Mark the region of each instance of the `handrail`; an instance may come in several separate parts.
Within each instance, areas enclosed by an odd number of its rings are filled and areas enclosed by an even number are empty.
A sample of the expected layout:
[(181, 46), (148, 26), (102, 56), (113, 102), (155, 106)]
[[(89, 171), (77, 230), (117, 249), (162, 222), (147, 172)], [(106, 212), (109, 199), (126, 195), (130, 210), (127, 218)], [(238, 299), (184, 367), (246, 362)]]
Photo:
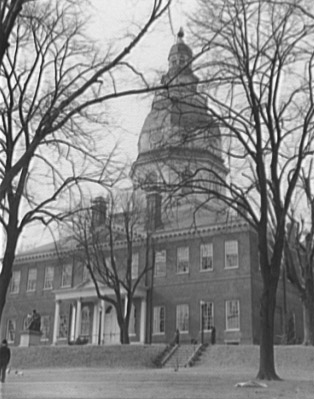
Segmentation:
[(192, 354), (188, 359), (189, 360), (185, 363), (184, 367), (190, 366), (193, 362), (195, 358), (202, 349), (204, 345), (204, 343), (203, 345), (202, 343), (198, 345)]
[(163, 367), (174, 353), (175, 353), (179, 346), (178, 344), (175, 344), (162, 360), (160, 363), (161, 363), (161, 367)]

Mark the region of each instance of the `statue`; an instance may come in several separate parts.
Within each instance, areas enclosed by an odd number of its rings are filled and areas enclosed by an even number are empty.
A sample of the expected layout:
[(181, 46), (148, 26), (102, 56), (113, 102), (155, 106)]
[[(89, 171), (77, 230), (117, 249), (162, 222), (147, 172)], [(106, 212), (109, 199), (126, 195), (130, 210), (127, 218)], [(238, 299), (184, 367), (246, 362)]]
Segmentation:
[(33, 310), (33, 313), (30, 319), (27, 329), (30, 331), (35, 331), (40, 332), (41, 320), (40, 314), (35, 311), (37, 310)]

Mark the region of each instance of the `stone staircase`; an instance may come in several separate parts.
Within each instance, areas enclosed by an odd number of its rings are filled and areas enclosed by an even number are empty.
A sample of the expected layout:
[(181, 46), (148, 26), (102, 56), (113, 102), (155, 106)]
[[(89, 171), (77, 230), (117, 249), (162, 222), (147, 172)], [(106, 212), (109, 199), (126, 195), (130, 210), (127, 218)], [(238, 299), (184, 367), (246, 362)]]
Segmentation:
[(163, 367), (172, 368), (176, 370), (180, 368), (185, 367), (192, 366), (199, 356), (200, 356), (204, 349), (204, 345), (186, 344), (182, 344), (180, 345), (176, 345), (168, 355), (166, 359), (164, 359), (163, 363)]

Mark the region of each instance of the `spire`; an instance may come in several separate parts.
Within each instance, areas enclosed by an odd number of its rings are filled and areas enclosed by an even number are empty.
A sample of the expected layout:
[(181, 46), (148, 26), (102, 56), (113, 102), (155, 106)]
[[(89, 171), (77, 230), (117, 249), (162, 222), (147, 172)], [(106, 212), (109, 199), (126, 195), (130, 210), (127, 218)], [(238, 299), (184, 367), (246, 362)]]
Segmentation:
[[(192, 57), (193, 56), (192, 51), (188, 45), (186, 45), (183, 39), (184, 37), (184, 31), (182, 27), (181, 26), (177, 34), (177, 39), (176, 43), (172, 46), (169, 53), (168, 60), (172, 61), (170, 67), (174, 65), (172, 64), (179, 66), (180, 64), (182, 68), (182, 59), (184, 59), (184, 63), (187, 63)], [(181, 64), (180, 61), (180, 57), (181, 59)]]
[(177, 35), (177, 43), (183, 43), (184, 31), (182, 27), (181, 26)]

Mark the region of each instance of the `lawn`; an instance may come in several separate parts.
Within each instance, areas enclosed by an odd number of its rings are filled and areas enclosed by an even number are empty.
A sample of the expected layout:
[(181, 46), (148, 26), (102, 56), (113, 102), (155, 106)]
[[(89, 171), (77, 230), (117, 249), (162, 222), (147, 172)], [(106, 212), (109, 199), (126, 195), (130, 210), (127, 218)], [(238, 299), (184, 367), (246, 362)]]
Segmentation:
[(23, 375), (18, 376), (11, 372), (8, 377), (6, 383), (1, 387), (0, 398), (5, 399), (34, 399), (38, 398), (45, 399), (84, 399), (88, 398), (95, 399), (177, 399), (243, 399), (247, 398), (270, 399), (312, 399), (314, 393), (313, 370), (305, 370), (281, 369), (281, 376), (285, 380), (266, 382), (267, 388), (238, 388), (234, 386), (239, 382), (253, 380), (257, 370), (248, 369), (242, 366), (236, 369), (225, 366), (210, 370), (206, 367), (198, 366), (193, 368), (174, 370), (170, 368), (166, 369), (112, 369), (88, 368), (60, 369), (56, 368), (48, 369), (25, 370)]

